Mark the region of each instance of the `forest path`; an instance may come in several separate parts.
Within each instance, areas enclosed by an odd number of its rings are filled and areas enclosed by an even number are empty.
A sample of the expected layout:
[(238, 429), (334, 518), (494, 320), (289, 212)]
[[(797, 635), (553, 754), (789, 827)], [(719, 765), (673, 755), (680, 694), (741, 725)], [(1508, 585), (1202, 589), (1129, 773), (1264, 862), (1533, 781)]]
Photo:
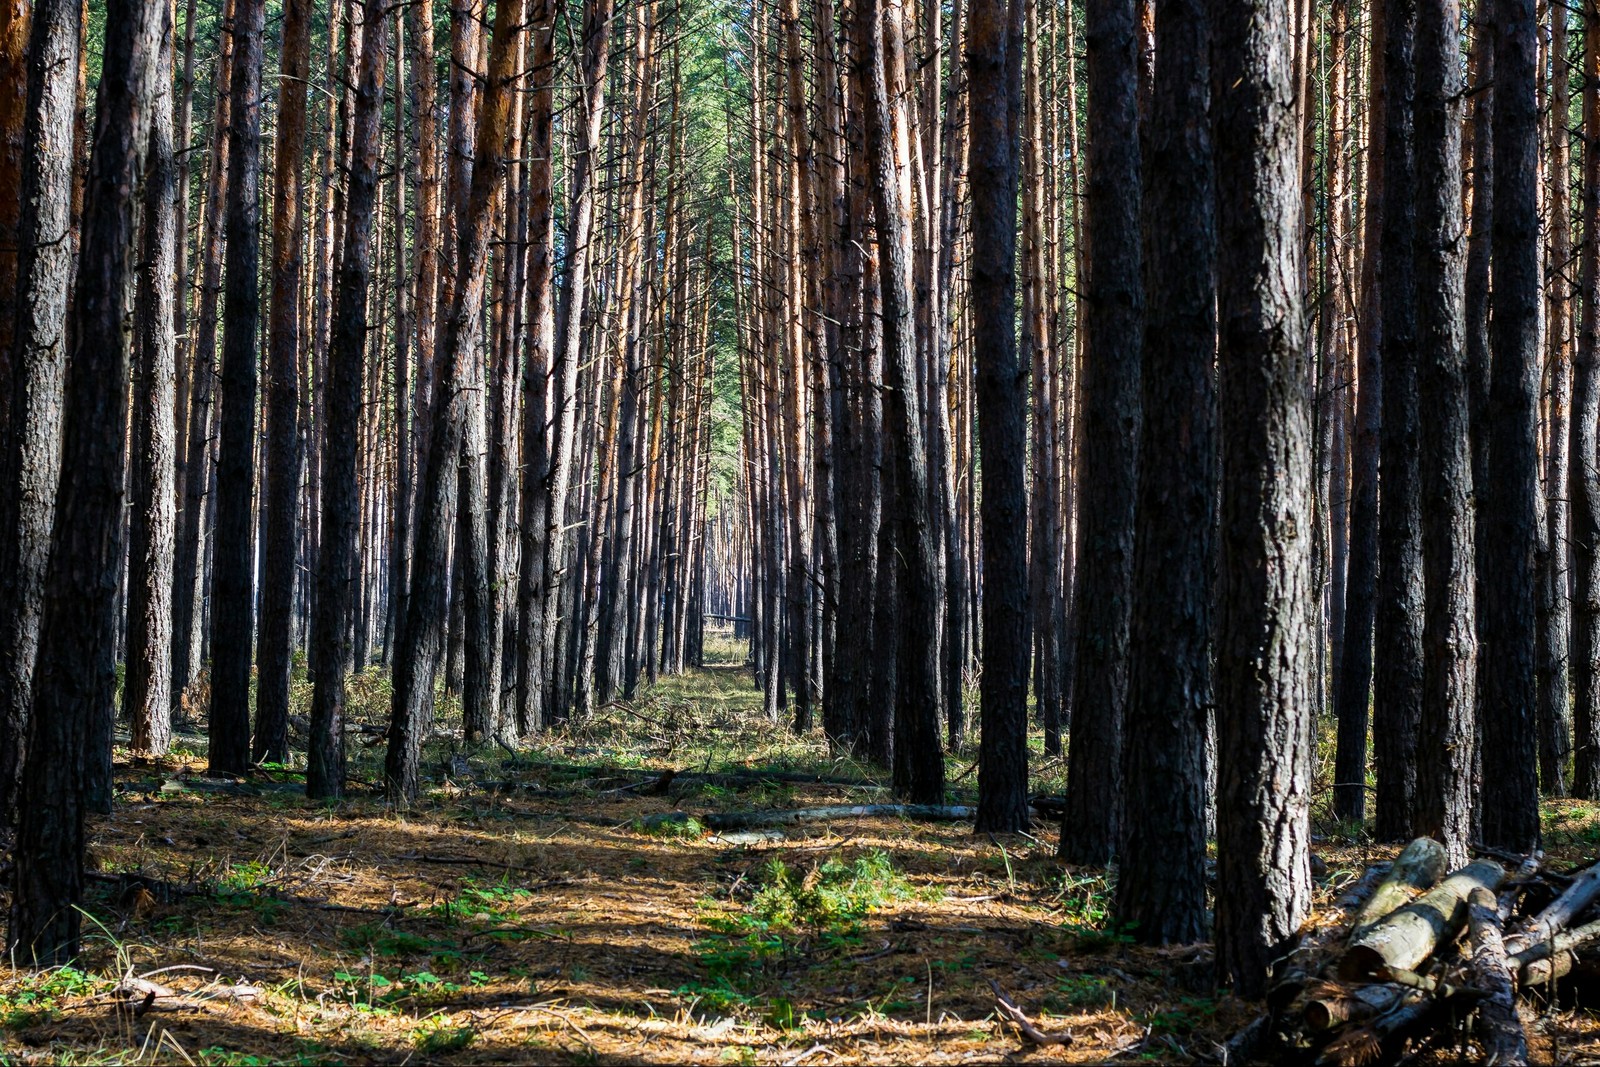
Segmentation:
[[(883, 798), (871, 769), (832, 759), (820, 737), (795, 738), (770, 726), (734, 649), (717, 650), (710, 666), (667, 679), (519, 753), (431, 746), (426, 798), (408, 813), (387, 811), (374, 789), (382, 747), (354, 744), (355, 795), (337, 807), (311, 802), (263, 774), (249, 796), (205, 786), (193, 753), (142, 768), (120, 763), (117, 812), (91, 822), (91, 947), (78, 970), (42, 975), (0, 972), (0, 1055), (16, 1061), (403, 1063), (416, 1056), (429, 1062), (678, 1063), (939, 1063), (1008, 1061), (1021, 1051), (1014, 1029), (995, 1020), (989, 980), (997, 981), (1043, 1029), (1073, 1032), (1075, 1044), (1026, 1052), (1030, 1062), (1101, 1062), (1111, 1056), (1182, 1062), (1200, 1055), (1251, 1017), (1250, 1007), (1210, 991), (1209, 946), (1139, 949), (1109, 926), (1111, 885), (1103, 871), (1060, 867), (1052, 837), (974, 838), (969, 826), (862, 817), (816, 824), (740, 845), (686, 824), (641, 833), (636, 820), (655, 814), (865, 803)], [(111, 1008), (117, 978), (176, 967), (151, 979), (188, 998), (137, 1019)], [(1383, 850), (1324, 845), (1326, 893)], [(859, 779), (848, 785), (761, 778), (761, 770)], [(665, 766), (686, 772), (661, 796), (643, 795)], [(260, 990), (248, 1000), (202, 998), (241, 981)], [(1562, 1043), (1600, 1053), (1577, 1028)], [(1587, 805), (1572, 835), (1595, 832)], [(368, 674), (375, 708), (385, 687)]]

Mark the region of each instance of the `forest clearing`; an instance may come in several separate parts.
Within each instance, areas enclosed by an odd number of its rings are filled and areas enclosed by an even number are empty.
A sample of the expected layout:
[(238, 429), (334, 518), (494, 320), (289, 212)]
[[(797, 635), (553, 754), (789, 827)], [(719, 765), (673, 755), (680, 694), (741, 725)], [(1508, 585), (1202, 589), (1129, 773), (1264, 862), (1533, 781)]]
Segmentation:
[[(821, 733), (775, 743), (730, 640), (712, 638), (708, 664), (519, 753), (430, 742), (423, 801), (402, 816), (383, 805), (380, 766), (370, 755), (353, 757), (350, 796), (337, 808), (306, 800), (295, 775), (269, 771), (249, 782), (204, 777), (204, 736), (185, 730), (167, 758), (117, 762), (118, 813), (91, 826), (85, 956), (73, 968), (0, 974), (0, 1055), (15, 1063), (711, 1063), (1216, 1062), (1222, 1045), (1254, 1018), (1256, 1006), (1214, 990), (1208, 946), (1142, 947), (1115, 926), (1105, 872), (1059, 865), (1050, 835), (971, 835), (970, 825), (860, 816), (754, 833), (645, 821), (669, 812), (775, 811), (883, 802), (887, 783), (856, 762), (831, 758)], [(1328, 815), (1331, 779), (1319, 773), (1316, 927), (1339, 914), (1335, 899), (1396, 849), (1344, 834)], [(1582, 1007), (1600, 981), (1525, 1010), (1534, 1062), (1584, 1062), (1600, 1054), (1600, 1025)], [(1549, 870), (1590, 857), (1600, 836), (1600, 807), (1570, 800), (1546, 805)], [(993, 980), (1048, 1034), (1071, 1034), (1069, 1045), (1035, 1046), (996, 1010)], [(363, 675), (350, 720), (362, 735), (382, 728), (381, 678)], [(1036, 785), (1046, 796), (1063, 782), (1046, 768)], [(977, 754), (951, 753), (953, 779)], [(659, 796), (660, 768), (683, 769)]]

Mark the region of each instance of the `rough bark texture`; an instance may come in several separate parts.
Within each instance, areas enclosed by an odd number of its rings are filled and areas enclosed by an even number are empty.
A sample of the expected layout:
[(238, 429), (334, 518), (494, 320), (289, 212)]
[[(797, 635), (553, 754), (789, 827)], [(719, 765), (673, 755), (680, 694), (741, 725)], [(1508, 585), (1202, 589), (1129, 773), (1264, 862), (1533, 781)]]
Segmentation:
[(546, 617), (549, 589), (545, 562), (560, 540), (560, 530), (552, 531), (554, 456), (549, 431), (553, 418), (552, 405), (562, 405), (561, 383), (554, 378), (554, 289), (552, 125), (553, 108), (555, 0), (534, 0), (531, 12), (532, 34), (527, 186), (529, 225), (527, 282), (529, 313), (527, 352), (524, 365), (522, 441), (524, 477), (520, 500), (521, 565), (518, 582), (519, 629), (515, 707), (517, 732), (527, 734), (542, 726), (544, 699), (548, 691), (548, 668), (545, 661), (553, 644), (554, 620)]
[(20, 963), (45, 966), (65, 963), (78, 954), (83, 881), (85, 748), (99, 718), (109, 723), (112, 712), (117, 594), (123, 551), (123, 495), (130, 339), (127, 309), (134, 269), (136, 192), (147, 147), (157, 59), (170, 8), (163, 0), (108, 0), (105, 47), (95, 112), (94, 150), (85, 187), (81, 252), (74, 298), (75, 331), (65, 396), (69, 414), (63, 446), (63, 470), (47, 575), (24, 788), (16, 841), (7, 952)]
[(1027, 795), (1028, 565), (1026, 539), (1020, 535), (1026, 516), (1024, 369), (1018, 364), (1015, 322), (1016, 201), (1018, 180), (1016, 127), (1011, 121), (1011, 65), (1023, 62), (1019, 51), (1008, 38), (1009, 8), (1021, 8), (1025, 0), (974, 0), (970, 8), (967, 60), (970, 80), (973, 268), (978, 436), (984, 459), (982, 471), (982, 517), (984, 565), (978, 831), (1011, 832), (1026, 830), (1030, 823)]
[(307, 794), (314, 798), (337, 798), (343, 794), (345, 767), (344, 736), (345, 683), (351, 660), (351, 636), (357, 577), (355, 553), (359, 518), (358, 436), (349, 429), (359, 423), (367, 341), (368, 299), (372, 278), (372, 230), (376, 198), (384, 82), (387, 20), (383, 16), (383, 0), (363, 0), (364, 26), (351, 124), (349, 185), (346, 193), (342, 256), (337, 268), (328, 355), (329, 376), (324, 389), (324, 436), (321, 452), (321, 529), (319, 540), (316, 606), (311, 634), (315, 670), (308, 745)]
[(221, 391), (211, 613), (212, 658), (209, 765), (214, 772), (242, 773), (250, 769), (250, 707), (255, 546), (253, 514), (258, 370), (257, 340), (260, 306), (258, 273), (259, 255), (260, 101), (264, 43), (265, 0), (236, 0), (230, 110)]
[(288, 753), (287, 724), (291, 659), (291, 617), (293, 605), (297, 516), (301, 468), (299, 372), (302, 245), (301, 174), (306, 136), (306, 79), (309, 69), (311, 33), (311, 0), (286, 0), (284, 14), (281, 76), (279, 80), (274, 197), (271, 313), (268, 331), (267, 449), (264, 500), (266, 526), (261, 599), (256, 720), (251, 754), (255, 760), (282, 762)]
[(1136, 936), (1157, 943), (1199, 940), (1205, 924), (1206, 738), (1212, 689), (1211, 640), (1217, 480), (1214, 292), (1216, 240), (1213, 212), (1212, 131), (1209, 117), (1211, 28), (1206, 0), (1161, 0), (1156, 9), (1157, 65), (1149, 122), (1144, 126), (1146, 157), (1142, 220), (1146, 309), (1143, 339), (1142, 433), (1139, 459), (1133, 611), (1131, 622), (1130, 671), (1121, 782), (1125, 824), (1121, 862), (1130, 875), (1118, 879), (1118, 918), (1139, 922)]
[(1493, 894), (1485, 889), (1474, 889), (1468, 901), (1472, 950), (1468, 966), (1474, 986), (1485, 995), (1477, 1007), (1477, 1030), (1484, 1045), (1487, 1063), (1506, 1065), (1525, 1064), (1528, 1058), (1526, 1034), (1518, 1014), (1513, 976), (1509, 968)]
[(170, 655), (171, 605), (175, 512), (175, 280), (177, 244), (182, 240), (173, 139), (170, 39), (163, 39), (158, 66), (143, 201), (143, 233), (135, 314), (137, 366), (134, 383), (128, 599), (128, 630), (124, 708), (130, 723), (130, 748), (139, 754), (164, 755), (171, 742)]
[(1340, 962), (1339, 974), (1347, 980), (1370, 978), (1384, 971), (1414, 970), (1439, 948), (1449, 943), (1464, 928), (1467, 918), (1467, 899), (1472, 890), (1481, 888), (1493, 892), (1505, 878), (1504, 870), (1492, 860), (1480, 860), (1453, 872), (1440, 884), (1355, 937)]
[(1444, 844), (1452, 868), (1467, 861), (1471, 808), (1471, 761), (1474, 726), (1476, 634), (1473, 606), (1473, 528), (1469, 409), (1465, 374), (1464, 247), (1460, 165), (1463, 80), (1459, 41), (1458, 0), (1420, 0), (1418, 13), (1416, 126), (1417, 214), (1415, 249), (1419, 396), (1430, 430), (1419, 437), (1422, 538), (1424, 574), (1423, 689), (1416, 758), (1415, 828)]
[(1270, 970), (1308, 916), (1311, 900), (1309, 816), (1315, 696), (1314, 616), (1316, 601), (1311, 582), (1312, 498), (1310, 393), (1304, 360), (1304, 278), (1300, 264), (1299, 124), (1293, 103), (1293, 43), (1290, 10), (1274, 0), (1217, 4), (1214, 86), (1218, 207), (1218, 365), (1222, 462), (1217, 654), (1217, 975), (1247, 998), (1264, 994)]
[(1536, 22), (1533, 0), (1496, 0), (1497, 28), (1495, 63), (1493, 265), (1488, 473), (1479, 495), (1479, 514), (1486, 522), (1479, 573), (1484, 589), (1480, 635), (1484, 654), (1481, 744), (1493, 757), (1493, 772), (1483, 775), (1482, 830), (1485, 843), (1517, 851), (1533, 849), (1539, 838), (1536, 720), (1534, 569), (1537, 541), (1540, 252), (1537, 192)]
[(1088, 122), (1085, 257), (1087, 296), (1080, 309), (1083, 334), (1080, 451), (1081, 475), (1077, 557), (1097, 562), (1077, 568), (1073, 721), (1068, 740), (1068, 797), (1061, 838), (1061, 858), (1076, 863), (1104, 863), (1117, 849), (1123, 721), (1129, 681), (1129, 630), (1133, 598), (1134, 516), (1140, 424), (1140, 358), (1143, 292), (1140, 270), (1140, 163), (1135, 12), (1133, 0), (1089, 0), (1085, 8)]
[(1411, 842), (1395, 861), (1389, 872), (1357, 914), (1351, 927), (1351, 939), (1358, 938), (1361, 933), (1409, 902), (1417, 895), (1430, 889), (1441, 879), (1449, 868), (1444, 846), (1429, 837), (1421, 837)]
[(16, 791), (22, 771), (59, 468), (67, 336), (65, 315), (73, 277), (71, 226), (73, 155), (66, 147), (72, 143), (82, 11), (78, 0), (41, 0), (34, 7), (29, 47), (28, 88), (20, 227), (19, 282), (9, 421), (13, 430), (0, 471), (6, 482), (0, 493), (0, 713), (0, 821), (11, 823), (15, 819)]
[[(1600, 241), (1586, 239), (1580, 244), (1578, 299), (1581, 305), (1574, 369), (1568, 487), (1571, 504), (1570, 549), (1572, 557), (1572, 628), (1570, 658), (1573, 695), (1574, 742), (1573, 795), (1590, 799), (1600, 798), (1600, 473), (1597, 469), (1597, 427), (1600, 423)], [(1584, 135), (1589, 145), (1600, 144), (1600, 4), (1590, 3), (1585, 10), (1585, 86), (1583, 95)], [(1591, 235), (1600, 232), (1600, 150), (1584, 152), (1582, 194), (1583, 233)]]
[(1381, 342), (1382, 405), (1379, 453), (1378, 577), (1373, 637), (1373, 750), (1376, 781), (1374, 832), (1382, 840), (1409, 839), (1415, 806), (1417, 725), (1422, 697), (1423, 584), (1418, 495), (1417, 320), (1413, 248), (1417, 221), (1416, 164), (1412, 125), (1416, 79), (1414, 50), (1417, 0), (1384, 0), (1384, 151), (1381, 230), (1377, 236), (1382, 267), (1378, 295), (1382, 325)]
[(896, 791), (912, 803), (940, 803), (944, 797), (944, 774), (939, 687), (938, 624), (941, 594), (933, 534), (925, 441), (916, 407), (917, 383), (911, 275), (911, 204), (908, 196), (909, 134), (904, 98), (904, 31), (900, 0), (862, 0), (858, 18), (859, 40), (866, 53), (866, 145), (872, 173), (872, 191), (877, 221), (886, 380), (885, 427), (895, 439), (893, 493), (886, 496), (885, 522), (894, 528), (898, 552), (884, 558), (895, 562), (899, 594), (898, 636), (899, 662), (894, 709), (894, 779)]

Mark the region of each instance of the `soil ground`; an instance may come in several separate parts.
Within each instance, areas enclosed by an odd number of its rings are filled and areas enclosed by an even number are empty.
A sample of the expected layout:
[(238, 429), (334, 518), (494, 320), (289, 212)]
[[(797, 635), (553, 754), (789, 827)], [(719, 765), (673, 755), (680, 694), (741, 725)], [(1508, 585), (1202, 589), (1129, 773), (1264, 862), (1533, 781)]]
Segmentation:
[[(370, 729), (351, 733), (352, 797), (334, 808), (305, 800), (294, 767), (265, 771), (247, 782), (203, 778), (203, 737), (189, 733), (173, 758), (141, 766), (119, 758), (116, 813), (91, 825), (90, 942), (78, 967), (43, 974), (0, 970), (0, 1062), (249, 1064), (268, 1063), (869, 1063), (1198, 1061), (1255, 1015), (1252, 1007), (1212, 989), (1209, 945), (1144, 950), (1111, 926), (1108, 872), (1064, 867), (1054, 859), (1055, 827), (1008, 839), (973, 836), (969, 823), (931, 824), (861, 816), (761, 834), (713, 835), (694, 822), (646, 829), (648, 815), (883, 802), (883, 775), (830, 755), (820, 735), (797, 738), (765, 721), (732, 642), (714, 641), (710, 666), (661, 683), (523, 751), (462, 750), (443, 738), (428, 747), (429, 792), (414, 811), (387, 811), (377, 791), (388, 692), (381, 672), (361, 674), (353, 706)], [(1319, 907), (1324, 913), (1342, 885), (1394, 851), (1319, 821)], [(1535, 1019), (1535, 1054), (1549, 1063), (1600, 1059), (1600, 1032), (1580, 1003)], [(1561, 801), (1546, 807), (1553, 866), (1591, 862), (1600, 824), (1594, 806)], [(1035, 1049), (994, 1014), (993, 980), (1044, 1030), (1072, 1034), (1071, 1044)], [(974, 749), (951, 754), (952, 800), (971, 797)], [(132, 975), (185, 995), (148, 1002), (116, 989)], [(736, 778), (754, 770), (815, 774), (849, 784)], [(1060, 763), (1039, 756), (1036, 790), (1059, 791)], [(684, 777), (658, 796), (645, 793), (669, 767)]]

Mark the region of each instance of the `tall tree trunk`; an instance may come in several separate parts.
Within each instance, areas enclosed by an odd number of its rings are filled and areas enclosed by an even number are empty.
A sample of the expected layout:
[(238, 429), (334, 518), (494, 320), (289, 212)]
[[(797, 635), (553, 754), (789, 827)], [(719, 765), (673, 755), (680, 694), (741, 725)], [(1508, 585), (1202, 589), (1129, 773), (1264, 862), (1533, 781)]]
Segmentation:
[(1295, 939), (1312, 903), (1309, 818), (1314, 728), (1314, 592), (1311, 582), (1311, 427), (1304, 347), (1304, 283), (1300, 251), (1299, 123), (1294, 106), (1291, 11), (1276, 0), (1216, 4), (1214, 92), (1218, 236), (1219, 399), (1222, 458), (1217, 660), (1218, 794), (1217, 980), (1251, 999), (1265, 994), (1270, 969)]
[[(64, 401), (70, 412), (63, 441), (62, 479), (52, 534), (23, 790), (30, 802), (20, 807), (6, 948), (12, 959), (37, 966), (62, 965), (78, 956), (83, 882), (85, 745), (113, 715), (115, 606), (123, 549), (123, 497), (130, 340), (128, 306), (134, 272), (136, 201), (148, 148), (161, 40), (170, 31), (169, 4), (162, 0), (108, 0), (105, 45), (95, 111), (94, 149), (85, 186), (81, 254), (74, 297), (74, 333)], [(45, 145), (59, 154), (65, 141)]]
[(886, 424), (894, 439), (894, 490), (885, 515), (897, 535), (897, 553), (891, 555), (900, 590), (898, 680), (894, 711), (894, 784), (896, 792), (914, 803), (941, 803), (944, 790), (944, 768), (940, 726), (944, 718), (939, 697), (938, 613), (942, 595), (939, 587), (924, 433), (916, 409), (917, 382), (913, 320), (911, 217), (907, 178), (910, 133), (903, 95), (905, 81), (904, 30), (900, 0), (862, 0), (858, 16), (859, 38), (866, 55), (866, 143), (871, 169), (880, 258), (884, 364), (887, 372)]
[(554, 620), (545, 618), (549, 603), (546, 560), (561, 538), (559, 529), (551, 530), (554, 504), (553, 465), (555, 454), (549, 434), (553, 405), (561, 405), (563, 383), (554, 380), (554, 294), (553, 127), (554, 41), (556, 0), (533, 0), (530, 102), (527, 185), (529, 236), (527, 276), (529, 325), (522, 386), (522, 441), (523, 477), (520, 500), (521, 565), (519, 569), (517, 598), (519, 621), (515, 718), (518, 734), (528, 734), (542, 727), (554, 635)]
[(368, 331), (368, 299), (372, 284), (372, 233), (375, 208), (385, 73), (386, 28), (383, 0), (363, 0), (362, 12), (364, 27), (350, 134), (351, 156), (341, 259), (337, 269), (331, 326), (320, 488), (322, 492), (316, 604), (312, 635), (312, 656), (315, 667), (308, 746), (307, 795), (313, 798), (338, 798), (343, 794), (345, 770), (344, 714), (358, 571), (355, 556), (359, 519), (358, 426)]
[(176, 248), (183, 238), (176, 192), (178, 165), (174, 154), (171, 80), (172, 41), (163, 36), (156, 72), (143, 204), (143, 236), (135, 313), (137, 368), (134, 389), (128, 599), (128, 631), (124, 704), (130, 723), (130, 747), (141, 754), (164, 755), (171, 743), (170, 654), (174, 520), (176, 308)]
[(1140, 371), (1143, 298), (1140, 239), (1141, 177), (1136, 16), (1134, 0), (1091, 0), (1084, 9), (1089, 123), (1084, 247), (1086, 296), (1079, 302), (1082, 351), (1078, 557), (1098, 561), (1076, 571), (1076, 621), (1073, 720), (1068, 741), (1067, 805), (1060, 845), (1061, 857), (1072, 863), (1105, 864), (1118, 849), (1120, 780), (1129, 670), (1129, 630), (1133, 597), (1134, 517), (1140, 432)]
[(1417, 39), (1416, 147), (1418, 208), (1415, 244), (1419, 395), (1431, 427), (1419, 442), (1422, 536), (1425, 588), (1423, 688), (1416, 763), (1417, 787), (1414, 828), (1445, 845), (1452, 869), (1467, 862), (1470, 827), (1475, 645), (1473, 602), (1473, 529), (1469, 410), (1465, 372), (1464, 254), (1461, 191), (1461, 120), (1464, 91), (1459, 41), (1458, 0), (1420, 0)]
[(1023, 530), (1026, 516), (1024, 369), (1018, 364), (1015, 317), (1015, 256), (1019, 141), (1013, 83), (1020, 82), (1021, 34), (1012, 32), (1028, 0), (973, 0), (970, 13), (967, 60), (970, 83), (973, 265), (972, 286), (976, 325), (978, 430), (984, 458), (982, 492), (984, 577), (978, 832), (1026, 831), (1031, 819), (1027, 800), (1028, 560)]
[(230, 82), (229, 173), (225, 229), (226, 261), (217, 502), (211, 606), (212, 663), (209, 764), (212, 771), (239, 774), (250, 768), (251, 635), (254, 616), (254, 546), (252, 510), (255, 482), (259, 244), (260, 104), (264, 41), (265, 0), (235, 0), (233, 75)]
[(1582, 212), (1584, 241), (1580, 244), (1578, 293), (1581, 315), (1576, 351), (1568, 480), (1571, 509), (1570, 539), (1573, 567), (1571, 660), (1574, 695), (1574, 761), (1572, 793), (1580, 798), (1600, 799), (1600, 473), (1597, 469), (1597, 426), (1600, 422), (1600, 240), (1592, 239), (1600, 233), (1600, 152), (1593, 147), (1600, 144), (1600, 4), (1592, 0), (1585, 8), (1583, 110), (1586, 147), (1583, 159)]
[[(230, 83), (234, 49), (234, 33), (224, 31), (213, 77), (214, 105), (205, 204), (199, 241), (200, 281), (190, 358), (191, 378), (182, 472), (183, 496), (175, 560), (173, 648), (174, 699), (186, 706), (185, 696), (197, 672), (202, 643), (204, 589), (201, 532), (214, 499), (212, 493), (215, 415), (217, 301), (222, 279), (223, 213), (228, 177)], [(225, 0), (224, 28), (230, 28), (234, 18), (235, 0)]]
[(1384, 65), (1383, 180), (1371, 192), (1382, 199), (1380, 231), (1367, 237), (1379, 241), (1382, 399), (1379, 447), (1378, 579), (1373, 644), (1373, 742), (1376, 783), (1374, 832), (1382, 840), (1410, 839), (1416, 803), (1416, 745), (1422, 693), (1423, 584), (1418, 494), (1417, 319), (1413, 245), (1416, 228), (1415, 148), (1412, 134), (1416, 5), (1415, 0), (1384, 0), (1384, 51), (1373, 53), (1373, 61)]
[(1568, 61), (1568, 6), (1560, 2), (1547, 4), (1551, 24), (1548, 169), (1550, 196), (1548, 208), (1549, 258), (1547, 334), (1548, 436), (1544, 442), (1545, 482), (1542, 505), (1543, 527), (1537, 558), (1538, 635), (1537, 670), (1539, 693), (1538, 719), (1540, 775), (1545, 792), (1558, 796), (1567, 794), (1566, 766), (1571, 754), (1572, 723), (1568, 680), (1571, 615), (1569, 570), (1568, 427), (1572, 390), (1571, 305), (1573, 288), (1569, 281), (1571, 246), (1569, 123), (1570, 105), (1570, 67)]
[(6, 481), (0, 492), (0, 666), (0, 820), (13, 825), (17, 812), (17, 789), (25, 756), (61, 451), (67, 344), (67, 304), (74, 273), (71, 243), (74, 155), (64, 147), (72, 143), (76, 98), (76, 78), (83, 12), (79, 0), (40, 0), (34, 7), (29, 45), (28, 88), (21, 210), (14, 379), (9, 399), (11, 433), (0, 474)]
[(266, 518), (258, 661), (257, 706), (252, 758), (280, 763), (286, 758), (291, 656), (291, 623), (297, 516), (301, 470), (299, 372), (302, 245), (302, 194), (300, 178), (306, 139), (306, 80), (309, 74), (311, 27), (310, 0), (288, 0), (285, 6), (273, 193), (274, 200), (271, 316), (268, 343), (267, 449), (264, 503)]
[[(9, 397), (14, 387), (14, 346), (16, 335), (21, 238), (22, 194), (28, 108), (28, 55), (32, 0), (5, 0), (0, 3), (0, 389)], [(0, 400), (0, 464), (9, 451), (11, 405)], [(0, 514), (11, 505), (0, 504)]]
[(1483, 684), (1482, 747), (1494, 757), (1493, 773), (1485, 773), (1482, 792), (1482, 832), (1486, 844), (1517, 850), (1533, 849), (1539, 838), (1535, 664), (1536, 638), (1534, 561), (1537, 551), (1539, 328), (1539, 230), (1537, 208), (1536, 20), (1533, 0), (1496, 0), (1493, 257), (1488, 477), (1480, 491), (1480, 510), (1486, 525), (1479, 575), (1484, 582), (1482, 645), (1487, 650)]
[(1142, 434), (1140, 447), (1130, 662), (1141, 665), (1130, 676), (1120, 790), (1125, 812), (1119, 859), (1118, 920), (1138, 923), (1136, 937), (1153, 944), (1198, 941), (1203, 929), (1206, 796), (1206, 742), (1212, 683), (1210, 642), (1216, 487), (1215, 284), (1216, 231), (1213, 216), (1212, 140), (1207, 111), (1211, 80), (1208, 57), (1213, 39), (1205, 0), (1157, 0), (1155, 33), (1158, 57), (1148, 126), (1142, 220), (1146, 306), (1143, 341)]

